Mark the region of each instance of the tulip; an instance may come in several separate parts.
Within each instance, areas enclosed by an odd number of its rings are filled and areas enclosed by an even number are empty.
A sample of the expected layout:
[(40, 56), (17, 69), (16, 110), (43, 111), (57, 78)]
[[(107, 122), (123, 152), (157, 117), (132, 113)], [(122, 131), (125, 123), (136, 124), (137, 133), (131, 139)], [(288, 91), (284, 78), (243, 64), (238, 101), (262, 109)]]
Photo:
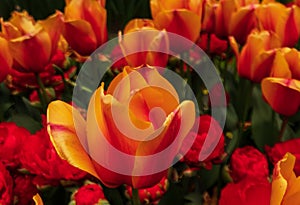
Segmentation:
[(215, 11), (216, 20), (215, 25), (215, 34), (220, 38), (226, 38), (229, 34), (229, 25), (231, 18), (232, 15), (238, 8), (237, 2), (233, 0), (221, 0), (218, 5), (218, 6)]
[(278, 36), (283, 46), (293, 47), (298, 41), (300, 36), (300, 7), (295, 5), (288, 8), (283, 5), (279, 3), (271, 3), (267, 4), (261, 4), (256, 10), (256, 14), (260, 25), (263, 29), (268, 30), (275, 32)]
[[(109, 187), (116, 187), (122, 184), (126, 184), (138, 188), (143, 188), (150, 187), (158, 183), (166, 174), (167, 168), (151, 173), (143, 174), (144, 171), (154, 170), (164, 165), (170, 166), (174, 158), (179, 151), (180, 145), (193, 125), (195, 118), (195, 111), (194, 104), (190, 101), (184, 101), (180, 104), (175, 90), (169, 82), (165, 79), (153, 68), (140, 69), (134, 70), (127, 67), (119, 75), (115, 77), (104, 95), (104, 83), (96, 90), (91, 99), (88, 107), (86, 120), (82, 117), (78, 111), (71, 106), (61, 101), (55, 101), (50, 103), (48, 109), (48, 131), (51, 137), (52, 142), (60, 156), (65, 159), (74, 166), (86, 171), (96, 177)], [(171, 151), (161, 159), (154, 161), (144, 157), (151, 156), (162, 151), (171, 144), (174, 145), (173, 141), (176, 142)], [(115, 154), (115, 148), (119, 152), (123, 154)]]
[[(120, 36), (119, 41), (120, 46), (128, 64), (133, 67), (137, 67), (143, 65), (147, 65), (165, 67), (168, 61), (169, 41), (167, 34), (165, 30), (160, 31), (154, 28), (153, 20), (141, 19), (135, 19), (130, 21), (127, 25), (124, 30), (124, 36)], [(150, 51), (154, 49), (162, 52)], [(141, 51), (143, 52), (136, 52)]]
[(259, 32), (255, 31), (248, 36), (246, 45), (243, 48), (238, 58), (238, 67), (237, 65), (239, 76), (247, 78), (255, 82), (259, 82), (265, 77), (269, 76), (271, 69), (271, 65), (274, 59), (275, 55), (275, 51), (273, 48), (279, 47), (280, 43), (278, 39), (273, 35), (266, 31)]
[(202, 31), (209, 33), (213, 33), (215, 28), (215, 21), (216, 15), (215, 17), (216, 10), (219, 4), (218, 4), (212, 0), (205, 0), (203, 6), (203, 14), (202, 23), (201, 27)]
[(38, 73), (42, 72), (49, 63), (52, 57), (57, 51), (57, 46), (60, 35), (62, 24), (61, 18), (61, 14), (59, 11), (45, 20), (36, 22), (35, 23), (34, 19), (25, 11), (21, 13), (17, 12), (13, 12), (12, 17), (8, 22), (2, 22), (2, 33), (4, 37), (8, 40), (8, 43), (11, 53), (13, 53), (13, 59), (15, 60), (15, 64), (14, 68), (22, 72), (31, 72)]
[(202, 0), (196, 0), (186, 1), (182, 0), (178, 1), (174, 1), (168, 0), (169, 1), (157, 0), (151, 0), (150, 3), (152, 15), (154, 22), (155, 26), (159, 29), (165, 29), (169, 32), (172, 32), (182, 36), (194, 42), (196, 41), (200, 33), (201, 26), (202, 6)]
[(290, 153), (286, 153), (284, 157), (279, 161), (277, 163), (274, 168), (273, 172), (272, 183), (272, 189), (271, 196), (270, 205), (291, 205), (298, 204), (300, 200), (300, 178), (296, 176), (293, 170), (295, 163), (296, 159), (295, 156)]
[(93, 0), (74, 0), (67, 2), (65, 9), (65, 13), (63, 34), (72, 49), (82, 56), (88, 56), (93, 52), (100, 46), (107, 41), (106, 16), (106, 11), (103, 4)]
[(257, 22), (255, 14), (255, 10), (257, 6), (257, 4), (253, 4), (242, 7), (232, 14), (228, 27), (228, 33), (236, 38), (236, 39), (240, 44), (244, 44), (246, 41), (248, 34), (250, 34), (253, 29), (257, 27)]
[(0, 71), (0, 82), (1, 82), (6, 78), (7, 74), (8, 74), (13, 62), (13, 59), (10, 53), (7, 40), (4, 38), (0, 37), (0, 66), (1, 64)]
[[(272, 108), (274, 110), (280, 114), (287, 116), (290, 116), (294, 114), (298, 111), (300, 104), (300, 81), (299, 81), (295, 79), (291, 79), (279, 78), (270, 77), (262, 80), (261, 87), (263, 96), (267, 102)], [(287, 104), (287, 99), (293, 99), (291, 100), (290, 100)]]

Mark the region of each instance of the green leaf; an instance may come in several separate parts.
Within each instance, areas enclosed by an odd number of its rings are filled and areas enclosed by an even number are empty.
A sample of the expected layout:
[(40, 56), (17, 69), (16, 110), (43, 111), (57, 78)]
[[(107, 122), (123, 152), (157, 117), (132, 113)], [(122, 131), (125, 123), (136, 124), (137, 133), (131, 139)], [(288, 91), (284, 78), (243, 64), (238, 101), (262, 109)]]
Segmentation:
[(278, 118), (279, 118), (278, 114), (273, 111), (272, 109), (263, 99), (261, 91), (259, 87), (254, 87), (253, 94), (253, 100), (252, 123), (252, 137), (256, 145), (260, 150), (264, 150), (264, 146), (266, 145), (273, 146), (278, 140), (279, 131)]
[(15, 122), (18, 126), (26, 128), (30, 133), (34, 134), (34, 133), (42, 128), (41, 122), (35, 121), (34, 119), (27, 115), (23, 114), (16, 114), (12, 116), (8, 121), (13, 122)]

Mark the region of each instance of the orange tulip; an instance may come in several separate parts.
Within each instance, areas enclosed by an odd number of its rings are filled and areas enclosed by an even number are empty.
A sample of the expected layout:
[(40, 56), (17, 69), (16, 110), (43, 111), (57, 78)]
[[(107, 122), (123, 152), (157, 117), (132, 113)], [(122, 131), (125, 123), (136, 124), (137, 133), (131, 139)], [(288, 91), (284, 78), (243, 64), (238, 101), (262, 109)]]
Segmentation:
[[(69, 105), (61, 101), (55, 101), (51, 103), (48, 108), (48, 129), (53, 143), (57, 151), (61, 157), (67, 160), (74, 166), (88, 172), (98, 178), (108, 187), (116, 187), (122, 184), (132, 185), (135, 188), (143, 188), (150, 187), (158, 183), (166, 173), (167, 168), (147, 175), (141, 174), (144, 171), (154, 170), (162, 165), (170, 165), (179, 150), (180, 145), (193, 125), (195, 118), (195, 111), (194, 104), (190, 101), (184, 101), (180, 104), (175, 90), (169, 82), (165, 79), (154, 69), (150, 68), (135, 70), (125, 67), (123, 71), (110, 84), (105, 95), (104, 92), (104, 83), (96, 90), (89, 103), (86, 120), (73, 108)], [(146, 157), (164, 151), (174, 140), (178, 142), (164, 158), (154, 161)], [(112, 165), (117, 168), (112, 170)], [(123, 172), (126, 167), (127, 173)]]
[(283, 5), (279, 3), (270, 3), (266, 4), (261, 4), (256, 10), (256, 14), (261, 28), (275, 32), (278, 36), (283, 46), (293, 47), (298, 41), (300, 36), (300, 7), (294, 5), (288, 8)]
[(243, 48), (238, 58), (238, 67), (237, 65), (239, 76), (247, 78), (255, 82), (259, 82), (270, 74), (272, 68), (272, 64), (275, 56), (275, 52), (274, 48), (279, 47), (280, 43), (278, 39), (273, 35), (266, 31), (258, 32), (254, 31), (248, 36), (246, 45)]
[(177, 1), (167, 0), (151, 0), (150, 2), (152, 15), (154, 22), (155, 26), (159, 29), (165, 29), (169, 32), (172, 32), (182, 36), (194, 42), (196, 41), (200, 33), (201, 26), (202, 6), (202, 0), (193, 0), (187, 1), (183, 0)]
[[(148, 65), (155, 66), (165, 67), (168, 61), (169, 41), (167, 34), (165, 30), (160, 31), (154, 28), (153, 21), (148, 19), (134, 19), (129, 22), (125, 28), (124, 31), (125, 36), (123, 37), (120, 36), (119, 42), (124, 56), (125, 56), (126, 60), (130, 66), (135, 67), (148, 64)], [(160, 50), (161, 52), (150, 51), (154, 49)], [(144, 51), (142, 52), (136, 52), (138, 51)]]
[(246, 41), (248, 34), (250, 34), (253, 29), (257, 27), (257, 22), (255, 14), (255, 10), (258, 4), (253, 4), (242, 7), (232, 14), (229, 24), (228, 29), (228, 33), (236, 38), (236, 39), (240, 44), (244, 44)]
[(12, 65), (13, 61), (12, 57), (10, 53), (7, 40), (1, 37), (0, 38), (0, 72), (0, 82), (2, 82), (5, 78), (9, 72), (10, 69)]
[[(300, 102), (300, 81), (294, 79), (276, 78), (272, 77), (268, 77), (268, 78), (263, 79), (261, 84), (262, 92), (263, 96), (267, 102), (272, 108), (274, 110), (280, 114), (287, 116), (290, 116), (294, 114), (299, 110)], [(288, 102), (286, 100), (290, 99)]]
[(238, 8), (237, 2), (233, 0), (221, 0), (219, 3), (219, 4), (215, 11), (216, 20), (215, 25), (215, 33), (218, 37), (222, 38), (226, 38), (229, 34), (229, 25), (231, 18), (232, 15)]
[(3, 36), (7, 39), (9, 43), (9, 47), (15, 61), (15, 68), (22, 72), (33, 72), (37, 73), (42, 72), (49, 63), (52, 57), (56, 52), (58, 42), (60, 35), (62, 24), (61, 17), (61, 13), (59, 12), (47, 18), (46, 20), (35, 22), (33, 18), (25, 11), (21, 13), (17, 12), (13, 12), (12, 17), (8, 22), (2, 22), (2, 32)]
[(247, 36), (256, 26), (256, 18), (255, 13), (256, 5), (260, 2), (256, 0), (245, 1), (227, 0), (221, 0), (218, 5), (215, 11), (216, 20), (215, 25), (215, 34), (221, 38), (226, 38), (230, 35), (233, 35), (239, 43), (244, 44), (246, 40)]
[(274, 168), (273, 172), (272, 187), (271, 198), (270, 205), (292, 205), (299, 204), (300, 198), (300, 178), (296, 176), (293, 170), (295, 164), (296, 158), (295, 156), (290, 153), (286, 153), (284, 157), (279, 161), (277, 163)]
[(205, 0), (203, 6), (203, 14), (202, 23), (201, 27), (202, 31), (209, 33), (213, 33), (215, 28), (216, 17), (215, 13), (216, 13), (215, 9), (216, 10), (219, 4), (217, 3), (213, 0)]
[(83, 56), (88, 56), (93, 52), (101, 45), (107, 41), (106, 15), (106, 11), (103, 5), (97, 1), (93, 0), (74, 0), (67, 2), (65, 9), (65, 16), (63, 34), (65, 38), (73, 50), (74, 50), (79, 54)]

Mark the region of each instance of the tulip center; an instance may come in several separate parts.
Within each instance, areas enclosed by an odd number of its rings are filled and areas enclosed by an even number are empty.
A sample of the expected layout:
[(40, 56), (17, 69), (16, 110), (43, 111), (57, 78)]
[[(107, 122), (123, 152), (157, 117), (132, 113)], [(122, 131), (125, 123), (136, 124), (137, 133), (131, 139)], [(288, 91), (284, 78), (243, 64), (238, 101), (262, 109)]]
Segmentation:
[(160, 127), (161, 127), (165, 120), (167, 116), (166, 115), (165, 111), (160, 107), (155, 107), (150, 110), (149, 115), (148, 117), (154, 128), (155, 129), (159, 128)]

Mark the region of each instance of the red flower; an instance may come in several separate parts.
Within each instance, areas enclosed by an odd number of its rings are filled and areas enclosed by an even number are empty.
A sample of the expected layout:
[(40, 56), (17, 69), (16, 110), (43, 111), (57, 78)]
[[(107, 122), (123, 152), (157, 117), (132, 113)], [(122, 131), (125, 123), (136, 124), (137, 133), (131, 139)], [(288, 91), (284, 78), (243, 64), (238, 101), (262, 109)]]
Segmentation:
[[(225, 40), (219, 39), (215, 34), (211, 34), (203, 33), (205, 34), (201, 34), (199, 43), (196, 43), (205, 51), (213, 54), (217, 54), (219, 55), (225, 52), (226, 52), (227, 48), (227, 41)], [(210, 39), (208, 43), (208, 37), (210, 34)], [(208, 45), (209, 42), (209, 47)]]
[(11, 177), (9, 173), (5, 168), (1, 162), (0, 163), (0, 204), (3, 205), (11, 205), (12, 203), (12, 194), (13, 182)]
[[(142, 204), (157, 204), (159, 200), (160, 200), (167, 190), (168, 185), (168, 181), (166, 177), (164, 177), (160, 182), (152, 187), (144, 189), (139, 189), (139, 197)], [(126, 187), (129, 197), (132, 197), (132, 189), (131, 185)]]
[(296, 161), (294, 169), (296, 175), (299, 176), (300, 174), (300, 149), (299, 151), (300, 143), (300, 138), (295, 138), (297, 139), (292, 139), (287, 141), (278, 143), (273, 146), (274, 147), (266, 146), (265, 149), (267, 154), (271, 162), (275, 165), (278, 161), (282, 159), (287, 152), (289, 152), (295, 156), (296, 157)]
[(34, 204), (33, 197), (34, 195), (38, 193), (37, 187), (33, 184), (33, 177), (28, 175), (18, 175), (14, 176), (14, 186), (13, 191), (15, 198), (17, 201), (17, 205), (29, 205)]
[(108, 203), (101, 188), (98, 184), (88, 184), (78, 189), (74, 196), (75, 202), (76, 200), (76, 205), (83, 205), (100, 204), (108, 204)]
[(228, 184), (222, 189), (220, 198), (219, 203), (219, 205), (252, 205), (256, 204), (263, 205), (269, 205), (270, 203), (271, 189), (271, 185), (268, 181), (267, 179), (262, 180), (254, 180), (250, 178), (245, 178), (244, 180), (240, 181), (237, 183), (230, 183)]
[(258, 150), (251, 146), (246, 146), (242, 148), (237, 148), (233, 153), (231, 159), (230, 165), (231, 169), (232, 170), (231, 175), (234, 181), (234, 182), (238, 182), (245, 178), (263, 179), (267, 179), (267, 178), (269, 174), (268, 165), (266, 157), (259, 151)]
[(20, 159), (22, 166), (32, 173), (43, 177), (47, 179), (59, 180), (63, 179), (70, 180), (77, 180), (83, 178), (86, 174), (86, 173), (72, 166), (66, 161), (61, 159), (56, 152), (50, 140), (50, 138), (47, 132), (46, 127), (45, 127), (33, 135), (29, 137), (29, 139), (24, 142), (21, 153)]
[[(204, 163), (204, 165), (209, 169), (212, 165), (212, 161), (218, 160), (224, 152), (224, 136), (222, 132), (222, 129), (219, 124), (215, 119), (208, 115), (203, 115), (198, 118), (199, 125), (197, 133), (195, 132), (198, 128), (195, 128), (196, 122), (193, 130), (189, 133), (190, 139), (195, 139), (195, 140), (192, 146), (189, 150), (185, 155), (183, 161), (192, 166), (198, 166)], [(215, 147), (211, 147), (217, 139), (219, 141)], [(199, 157), (200, 153), (203, 161), (199, 162)], [(209, 128), (213, 130), (209, 133), (209, 137), (208, 135)], [(207, 146), (203, 147), (206, 140)], [(183, 149), (186, 148), (184, 144)]]
[(15, 123), (9, 122), (3, 122), (1, 123), (0, 124), (0, 161), (6, 166), (17, 166), (19, 163), (19, 155), (22, 144), (24, 139), (30, 136), (30, 135), (29, 131), (24, 128), (20, 127), (18, 127)]

